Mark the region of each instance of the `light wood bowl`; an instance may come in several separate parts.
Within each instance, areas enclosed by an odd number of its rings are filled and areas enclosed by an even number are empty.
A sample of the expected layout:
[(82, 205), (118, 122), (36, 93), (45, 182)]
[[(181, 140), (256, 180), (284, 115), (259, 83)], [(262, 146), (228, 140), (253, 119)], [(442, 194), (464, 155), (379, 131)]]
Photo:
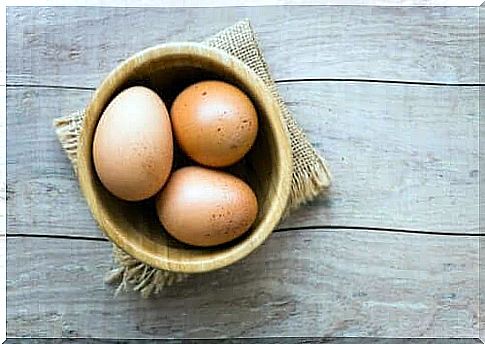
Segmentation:
[[(135, 258), (153, 267), (170, 271), (191, 273), (208, 271), (224, 267), (245, 257), (263, 243), (280, 221), (289, 198), (292, 168), (292, 160), (290, 146), (277, 102), (261, 79), (240, 61), (221, 50), (194, 43), (175, 43), (156, 46), (142, 51), (123, 62), (110, 73), (95, 92), (86, 111), (78, 148), (78, 173), (81, 189), (96, 220), (103, 231), (116, 245)], [(185, 87), (195, 82), (209, 79), (215, 79), (227, 81), (242, 89), (252, 100), (258, 112), (259, 120), (259, 130), (255, 144), (244, 160), (228, 170), (245, 179), (254, 190), (260, 206), (256, 221), (246, 234), (230, 243), (210, 248), (197, 248), (180, 243), (167, 234), (158, 220), (153, 199), (141, 202), (126, 202), (115, 197), (103, 187), (94, 169), (92, 154), (93, 136), (99, 119), (106, 106), (123, 89), (136, 85), (148, 86), (159, 94), (169, 109), (174, 98)], [(175, 148), (175, 168), (180, 167), (189, 161)], [(186, 216), (190, 216), (189, 208)]]

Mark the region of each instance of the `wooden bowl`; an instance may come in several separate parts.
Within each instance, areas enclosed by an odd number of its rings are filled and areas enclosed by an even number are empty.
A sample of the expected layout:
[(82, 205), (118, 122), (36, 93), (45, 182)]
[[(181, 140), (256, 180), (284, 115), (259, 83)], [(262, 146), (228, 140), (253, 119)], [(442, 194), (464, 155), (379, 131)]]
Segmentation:
[[(221, 50), (194, 43), (175, 43), (156, 46), (142, 51), (123, 62), (111, 72), (97, 89), (86, 111), (78, 148), (78, 173), (81, 189), (96, 220), (103, 231), (116, 245), (135, 258), (153, 267), (170, 271), (191, 273), (208, 271), (224, 267), (241, 259), (263, 243), (277, 225), (283, 214), (289, 197), (292, 169), (292, 159), (289, 141), (277, 102), (261, 79), (240, 61)], [(97, 123), (106, 106), (123, 89), (136, 85), (148, 86), (159, 94), (169, 109), (176, 95), (187, 86), (195, 82), (208, 79), (216, 79), (226, 81), (242, 89), (252, 100), (257, 109), (260, 123), (256, 143), (243, 161), (229, 170), (246, 180), (255, 192), (259, 205), (258, 217), (252, 227), (246, 234), (230, 243), (210, 248), (193, 247), (180, 243), (167, 234), (158, 220), (153, 199), (141, 202), (126, 202), (115, 197), (103, 187), (94, 169), (92, 154), (92, 142)], [(176, 151), (175, 168), (187, 161)], [(188, 208), (186, 216), (191, 216)]]

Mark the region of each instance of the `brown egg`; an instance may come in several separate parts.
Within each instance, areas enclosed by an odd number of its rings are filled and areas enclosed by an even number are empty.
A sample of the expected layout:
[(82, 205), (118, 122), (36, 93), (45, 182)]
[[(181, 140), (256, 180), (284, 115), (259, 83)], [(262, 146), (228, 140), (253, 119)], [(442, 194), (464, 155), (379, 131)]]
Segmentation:
[(157, 94), (148, 88), (138, 86), (125, 89), (113, 99), (105, 110), (100, 119), (94, 135), (93, 150), (93, 158), (96, 171), (103, 185), (114, 195), (124, 200), (133, 201), (143, 200), (152, 196), (160, 190), (166, 181), (171, 170), (173, 158), (173, 141), (170, 121), (168, 112), (163, 102)]
[(191, 85), (178, 95), (171, 108), (171, 116), (174, 133), (177, 141), (184, 152), (195, 161), (201, 164), (212, 167), (219, 167), (228, 166), (238, 161), (249, 151), (255, 140), (258, 129), (258, 120), (256, 110), (250, 99), (241, 90), (227, 83), (219, 81), (204, 81)]
[(256, 196), (248, 185), (241, 180), (227, 173), (196, 166), (185, 167), (174, 172), (159, 196), (156, 205), (159, 218), (168, 233), (177, 239), (185, 243), (198, 246), (212, 246), (228, 242), (240, 236), (248, 230), (256, 218), (258, 207)]

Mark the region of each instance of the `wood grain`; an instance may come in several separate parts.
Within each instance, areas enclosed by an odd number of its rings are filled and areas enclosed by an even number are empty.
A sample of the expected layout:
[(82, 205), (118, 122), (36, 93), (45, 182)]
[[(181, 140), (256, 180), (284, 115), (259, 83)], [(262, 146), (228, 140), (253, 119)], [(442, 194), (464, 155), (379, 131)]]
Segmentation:
[[(482, 227), (480, 234), (482, 235), (479, 239), (479, 288), (477, 292), (479, 296), (479, 337), (483, 340), (485, 340), (485, 234)], [(480, 219), (480, 223), (483, 224), (483, 219)], [(483, 208), (480, 209), (483, 211)]]
[(141, 49), (168, 41), (199, 41), (245, 17), (250, 18), (259, 37), (267, 60), (276, 79), (327, 78), (360, 78), (406, 80), (453, 83), (478, 83), (478, 8), (415, 7), (411, 8), (389, 7), (330, 6), (267, 6), (261, 7), (199, 8), (149, 8), (65, 7), (8, 7), (7, 12), (7, 84), (65, 85), (89, 87), (96, 87), (103, 77), (121, 61)]
[[(8, 336), (178, 337), (273, 336), (381, 336), (478, 337), (479, 294), (479, 240), (466, 234), (478, 234), (478, 87), (409, 85), (385, 83), (350, 83), (348, 79), (372, 79), (460, 85), (478, 83), (478, 8), (285, 7), (281, 6), (196, 9), (78, 8), (7, 8), (7, 85), (18, 85), (7, 89), (7, 227), (10, 235), (59, 235), (67, 238), (8, 237), (7, 324)], [(101, 277), (111, 266), (111, 245), (103, 240), (81, 196), (75, 176), (55, 137), (51, 122), (55, 117), (85, 107), (92, 91), (112, 68), (135, 51), (166, 41), (199, 40), (247, 16), (260, 36), (262, 47), (282, 94), (313, 143), (328, 159), (336, 180), (330, 195), (297, 210), (281, 227), (306, 230), (276, 232), (257, 252), (232, 267), (195, 277), (166, 291), (156, 300), (141, 300), (137, 294), (125, 294), (113, 300), (113, 289), (104, 285)], [(361, 231), (362, 226), (453, 233), (460, 236)], [(320, 226), (351, 226), (352, 230), (311, 230)], [(333, 79), (347, 79), (342, 82), (290, 82), (306, 79)], [(90, 237), (94, 240), (75, 240), (68, 236)]]
[[(279, 337), (260, 337), (256, 338), (219, 339), (216, 343), (225, 344), (319, 344), (475, 344), (483, 343), (478, 339), (469, 338), (467, 339), (454, 339), (436, 338), (432, 339), (420, 338), (380, 338), (364, 337), (342, 338), (334, 338), (328, 337), (324, 338), (308, 337), (287, 337), (283, 338)], [(136, 339), (119, 340), (111, 339), (94, 339), (80, 338), (72, 339), (63, 338), (51, 339), (16, 338), (6, 340), (5, 344), (63, 344), (67, 343), (86, 344), (135, 344), (140, 342)], [(163, 340), (144, 340), (144, 343), (151, 344), (155, 343), (174, 344), (196, 344), (201, 342), (196, 339), (192, 340), (167, 339)]]
[[(279, 84), (281, 93), (312, 142), (327, 159), (334, 175), (334, 184), (329, 195), (297, 210), (282, 224), (283, 228), (313, 226), (362, 226), (478, 234), (478, 87), (434, 87), (428, 86), (316, 82)], [(52, 123), (55, 117), (82, 108), (89, 100), (91, 91), (44, 88), (10, 88), (7, 92), (8, 233), (24, 233), (101, 236), (80, 194), (76, 178), (56, 139)]]
[(194, 276), (178, 285), (167, 289), (157, 299), (141, 300), (137, 294), (122, 294), (117, 299), (112, 298), (113, 289), (104, 285), (100, 277), (111, 267), (111, 247), (108, 242), (34, 238), (7, 238), (7, 257), (7, 336), (82, 336), (128, 338), (163, 337), (290, 336), (477, 337), (478, 331), (478, 244), (476, 238), (464, 237), (378, 233), (359, 231), (329, 231), (276, 232), (261, 248), (241, 262), (223, 270)]
[(313, 143), (328, 160), (334, 176), (334, 184), (330, 190), (329, 196), (296, 211), (286, 222), (284, 226), (299, 226), (321, 224), (419, 229), (427, 231), (459, 232), (478, 233), (479, 190), (478, 185), (478, 88), (456, 88), (403, 85), (336, 83), (298, 83), (280, 85), (282, 96), (288, 103)]

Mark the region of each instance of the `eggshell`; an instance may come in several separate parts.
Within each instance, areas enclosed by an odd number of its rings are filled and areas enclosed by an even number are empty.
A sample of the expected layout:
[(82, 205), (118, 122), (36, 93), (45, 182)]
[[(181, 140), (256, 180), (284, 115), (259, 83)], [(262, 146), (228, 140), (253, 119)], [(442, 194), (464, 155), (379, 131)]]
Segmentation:
[(162, 187), (166, 181), (171, 170), (173, 158), (173, 140), (170, 119), (166, 107), (161, 99), (154, 91), (142, 86), (136, 86), (124, 90), (113, 99), (103, 113), (98, 123), (93, 142), (93, 158), (96, 171), (103, 185), (114, 195), (124, 200), (135, 201), (146, 199), (156, 194)]
[(240, 236), (248, 230), (256, 218), (258, 210), (258, 204), (255, 194), (245, 182), (227, 173), (198, 166), (192, 166), (180, 169), (173, 173), (168, 182), (158, 197), (156, 205), (159, 218), (167, 232), (177, 239), (185, 243), (197, 246), (212, 246), (228, 242)]
[(179, 145), (187, 155), (200, 164), (212, 167), (219, 167), (228, 166), (238, 161), (249, 151), (255, 140), (258, 129), (258, 120), (255, 107), (247, 95), (233, 85), (219, 81), (203, 81), (190, 86), (180, 93), (175, 100), (171, 108), (171, 116), (174, 134)]

